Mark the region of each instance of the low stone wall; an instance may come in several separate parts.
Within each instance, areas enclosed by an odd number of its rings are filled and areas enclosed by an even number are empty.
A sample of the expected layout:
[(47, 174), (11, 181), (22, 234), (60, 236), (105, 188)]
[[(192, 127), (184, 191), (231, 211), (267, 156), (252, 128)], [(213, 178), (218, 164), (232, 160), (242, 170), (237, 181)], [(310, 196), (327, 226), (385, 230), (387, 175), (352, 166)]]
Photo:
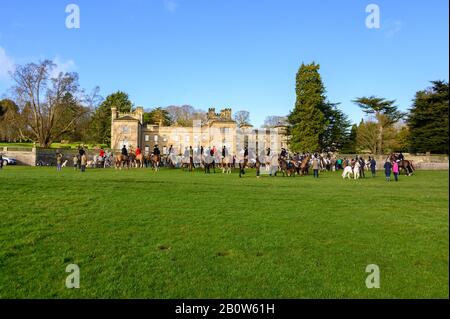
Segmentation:
[[(405, 159), (412, 161), (413, 165), (416, 169), (423, 170), (449, 170), (449, 155), (416, 155), (405, 153), (403, 153)], [(367, 160), (369, 156), (373, 157), (377, 162), (377, 169), (382, 169), (385, 162), (389, 155), (373, 155), (365, 154), (361, 156), (366, 160)], [(350, 159), (355, 158), (358, 154), (340, 154), (336, 157)]]

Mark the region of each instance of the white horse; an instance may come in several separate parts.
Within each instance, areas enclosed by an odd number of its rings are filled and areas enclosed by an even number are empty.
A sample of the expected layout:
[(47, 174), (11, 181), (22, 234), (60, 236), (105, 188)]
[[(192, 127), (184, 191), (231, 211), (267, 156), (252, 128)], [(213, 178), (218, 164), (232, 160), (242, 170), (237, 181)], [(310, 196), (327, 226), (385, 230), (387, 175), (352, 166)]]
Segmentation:
[(353, 171), (354, 171), (354, 178), (355, 180), (359, 178), (360, 177), (360, 173), (361, 163), (360, 165), (359, 161), (356, 161)]
[(344, 169), (343, 173), (342, 174), (343, 179), (347, 178), (350, 179), (353, 174), (353, 170), (351, 166), (346, 166)]

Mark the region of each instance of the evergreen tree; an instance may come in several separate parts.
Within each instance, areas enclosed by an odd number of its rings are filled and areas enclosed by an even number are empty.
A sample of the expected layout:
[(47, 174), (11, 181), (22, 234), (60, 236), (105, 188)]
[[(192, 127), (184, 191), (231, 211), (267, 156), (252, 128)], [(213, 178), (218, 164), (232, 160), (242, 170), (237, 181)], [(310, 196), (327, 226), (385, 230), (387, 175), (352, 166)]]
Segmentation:
[(91, 133), (91, 137), (94, 142), (106, 144), (110, 144), (111, 138), (111, 124), (112, 118), (111, 107), (116, 107), (119, 112), (131, 112), (133, 105), (129, 98), (128, 94), (121, 91), (117, 91), (106, 98), (95, 111), (91, 121), (90, 129)]
[(449, 149), (449, 83), (442, 81), (433, 81), (431, 88), (416, 93), (410, 113), (407, 122), (409, 129), (409, 142), (413, 151), (419, 152), (448, 153)]
[(325, 131), (326, 124), (326, 120), (323, 112), (327, 107), (325, 95), (325, 89), (321, 77), (319, 73), (320, 65), (314, 63), (310, 64), (302, 64), (296, 76), (296, 101), (294, 109), (289, 115), (288, 120), (291, 126), (289, 132), (291, 136), (290, 146), (293, 151), (317, 151), (321, 149), (322, 144), (321, 140)]

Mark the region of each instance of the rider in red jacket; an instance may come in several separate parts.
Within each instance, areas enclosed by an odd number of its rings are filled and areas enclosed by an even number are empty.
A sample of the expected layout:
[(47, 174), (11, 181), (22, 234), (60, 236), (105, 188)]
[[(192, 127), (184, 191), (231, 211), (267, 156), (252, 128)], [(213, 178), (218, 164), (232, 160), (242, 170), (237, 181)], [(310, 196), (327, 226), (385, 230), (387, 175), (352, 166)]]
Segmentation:
[(137, 147), (135, 152), (136, 156), (140, 155), (141, 153), (141, 151), (139, 147)]
[(99, 156), (103, 158), (105, 155), (105, 151), (102, 149), (101, 148)]

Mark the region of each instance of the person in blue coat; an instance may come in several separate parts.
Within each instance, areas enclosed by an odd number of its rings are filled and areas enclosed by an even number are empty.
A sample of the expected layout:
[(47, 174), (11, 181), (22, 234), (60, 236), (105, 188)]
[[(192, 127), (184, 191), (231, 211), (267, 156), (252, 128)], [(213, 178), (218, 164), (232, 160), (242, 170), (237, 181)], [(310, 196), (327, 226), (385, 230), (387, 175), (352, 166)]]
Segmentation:
[(390, 161), (388, 160), (387, 160), (384, 165), (385, 173), (386, 177), (386, 181), (390, 181), (390, 178), (392, 169), (392, 165)]

